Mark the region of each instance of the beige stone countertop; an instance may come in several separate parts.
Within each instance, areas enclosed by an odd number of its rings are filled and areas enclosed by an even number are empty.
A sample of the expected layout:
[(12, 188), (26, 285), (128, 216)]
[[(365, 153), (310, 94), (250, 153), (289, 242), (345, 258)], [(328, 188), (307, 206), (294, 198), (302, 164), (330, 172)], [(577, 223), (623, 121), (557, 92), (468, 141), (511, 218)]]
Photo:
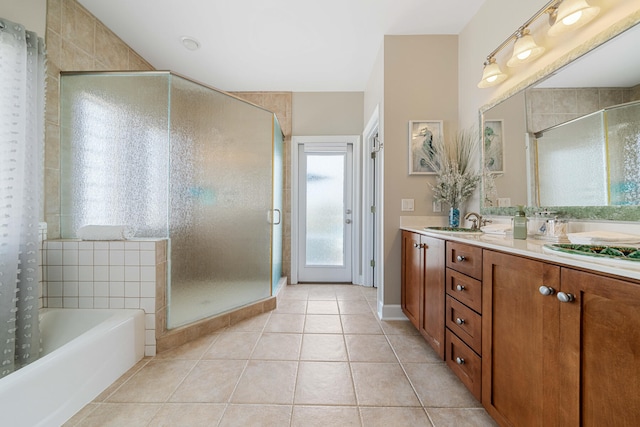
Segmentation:
[(633, 279), (640, 280), (640, 262), (628, 261), (577, 255), (573, 256), (554, 252), (550, 253), (543, 251), (543, 247), (548, 241), (536, 239), (531, 237), (525, 240), (513, 239), (511, 235), (484, 234), (468, 234), (450, 233), (426, 230), (425, 227), (432, 226), (444, 226), (442, 217), (420, 217), (424, 220), (419, 225), (416, 220), (408, 221), (401, 221), (400, 229), (446, 240), (458, 242), (528, 257), (566, 266), (595, 271)]

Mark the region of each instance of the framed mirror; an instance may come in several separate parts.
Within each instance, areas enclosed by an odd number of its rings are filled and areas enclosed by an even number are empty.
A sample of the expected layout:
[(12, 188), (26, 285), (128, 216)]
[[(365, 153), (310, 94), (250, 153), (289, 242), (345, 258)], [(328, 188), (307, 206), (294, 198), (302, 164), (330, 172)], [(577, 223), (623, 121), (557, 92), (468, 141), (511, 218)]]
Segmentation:
[[(481, 210), (483, 214), (512, 215), (517, 205), (524, 205), (535, 211), (547, 208), (569, 218), (615, 220), (640, 220), (640, 108), (640, 56), (634, 53), (640, 43), (640, 23), (620, 33), (544, 78), (492, 105), (481, 109), (484, 175), (482, 191)], [(501, 163), (501, 169), (492, 168), (496, 157)]]

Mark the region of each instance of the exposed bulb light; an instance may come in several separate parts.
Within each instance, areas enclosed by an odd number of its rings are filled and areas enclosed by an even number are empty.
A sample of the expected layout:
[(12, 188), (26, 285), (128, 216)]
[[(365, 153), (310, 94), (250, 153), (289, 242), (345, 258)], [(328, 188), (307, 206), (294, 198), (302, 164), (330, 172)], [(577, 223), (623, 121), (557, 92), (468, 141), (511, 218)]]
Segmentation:
[(587, 0), (563, 0), (556, 9), (554, 6), (551, 10), (550, 20), (552, 24), (548, 31), (548, 36), (555, 36), (580, 27), (589, 22), (599, 14), (600, 8), (588, 4)]
[(502, 72), (494, 57), (490, 57), (484, 64), (484, 68), (482, 77), (481, 81), (476, 85), (480, 88), (485, 88), (493, 86), (507, 79), (508, 75)]
[(512, 56), (507, 62), (507, 66), (514, 67), (534, 60), (544, 53), (545, 48), (537, 45), (535, 42), (528, 29), (524, 29), (518, 32)]
[(188, 36), (183, 36), (185, 37), (181, 37), (181, 41), (184, 47), (189, 50), (192, 51), (199, 49), (200, 45), (200, 44), (197, 40), (193, 38)]

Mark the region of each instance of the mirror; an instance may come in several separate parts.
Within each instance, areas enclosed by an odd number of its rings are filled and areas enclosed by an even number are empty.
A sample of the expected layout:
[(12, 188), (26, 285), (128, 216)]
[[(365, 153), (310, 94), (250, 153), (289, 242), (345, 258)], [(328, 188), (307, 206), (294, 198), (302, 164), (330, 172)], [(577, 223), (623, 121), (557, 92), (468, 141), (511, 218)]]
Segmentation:
[[(502, 214), (511, 212), (510, 207), (522, 205), (564, 212), (575, 218), (586, 217), (596, 219), (640, 219), (620, 212), (620, 206), (640, 204), (637, 198), (617, 199), (612, 193), (614, 184), (611, 171), (620, 168), (620, 161), (629, 163), (629, 152), (635, 152), (633, 183), (637, 184), (640, 178), (638, 147), (640, 143), (640, 107), (631, 108), (632, 112), (618, 113), (622, 109), (610, 107), (640, 100), (640, 56), (634, 54), (640, 42), (640, 25), (636, 25), (565, 66), (549, 76), (482, 112), (482, 126), (484, 130), (483, 159), (486, 171), (483, 181), (483, 198), (481, 210), (484, 214)], [(613, 138), (622, 135), (622, 140), (632, 140), (633, 149), (622, 153), (613, 151), (618, 145), (623, 152), (626, 144), (616, 143)], [(607, 119), (614, 109), (619, 118), (614, 127)], [(573, 188), (564, 186), (570, 181), (567, 177), (576, 177)], [(618, 161), (617, 165), (608, 164), (612, 158)]]

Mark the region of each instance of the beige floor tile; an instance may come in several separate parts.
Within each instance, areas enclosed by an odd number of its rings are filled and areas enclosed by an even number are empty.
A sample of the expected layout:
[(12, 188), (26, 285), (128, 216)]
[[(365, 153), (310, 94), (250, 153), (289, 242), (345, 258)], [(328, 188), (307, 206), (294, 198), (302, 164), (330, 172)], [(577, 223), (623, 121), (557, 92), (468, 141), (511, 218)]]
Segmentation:
[(293, 299), (294, 300), (308, 300), (309, 291), (307, 288), (301, 287), (298, 285), (289, 285), (282, 289), (278, 295), (278, 299), (289, 300)]
[(431, 418), (435, 427), (497, 427), (498, 425), (487, 413), (483, 408), (428, 408), (427, 412)]
[(423, 408), (403, 407), (361, 407), (360, 410), (364, 427), (372, 427), (407, 426), (416, 427), (433, 427)]
[(293, 414), (291, 427), (329, 427), (333, 426), (348, 427), (360, 427), (361, 425), (359, 412), (357, 407), (320, 406), (300, 406), (298, 405), (293, 407)]
[(444, 363), (421, 335), (388, 335), (389, 342), (397, 355), (401, 363)]
[(384, 335), (345, 335), (345, 339), (348, 353), (349, 360), (353, 362), (398, 362), (396, 356)]
[(358, 404), (368, 406), (420, 406), (420, 403), (411, 385), (407, 379), (399, 363), (352, 363), (351, 366)]
[(333, 300), (309, 300), (307, 306), (307, 314), (339, 314), (337, 301)]
[(72, 417), (63, 424), (63, 427), (74, 427), (80, 424), (80, 422), (99, 407), (100, 407), (100, 403), (90, 403), (86, 405)]
[(304, 333), (316, 333), (335, 334), (339, 334), (343, 332), (339, 315), (307, 315), (304, 327)]
[(298, 371), (298, 375), (295, 393), (295, 404), (320, 405), (355, 405), (356, 402), (351, 375), (348, 363), (340, 362), (300, 362)]
[(306, 314), (307, 304), (307, 300), (287, 299), (282, 299), (278, 298), (276, 310), (275, 308), (272, 312), (272, 314)]
[(319, 285), (312, 288), (310, 288), (308, 296), (309, 301), (314, 300), (336, 300), (336, 294), (333, 285)]
[(368, 302), (363, 300), (338, 300), (338, 303), (340, 314), (373, 314), (372, 310)]
[(399, 320), (395, 321), (380, 321), (380, 324), (383, 330), (386, 335), (419, 335), (418, 330), (407, 320)]
[(337, 300), (365, 300), (365, 295), (363, 292), (364, 287), (357, 285), (346, 285), (348, 286), (336, 287), (335, 292)]
[(148, 425), (150, 427), (208, 427), (217, 425), (223, 414), (227, 404), (195, 403), (167, 403), (162, 406)]
[(219, 334), (210, 334), (187, 343), (178, 347), (157, 354), (155, 358), (156, 360), (165, 359), (183, 359), (196, 360), (200, 359), (212, 344), (219, 336)]
[(300, 356), (300, 360), (315, 361), (347, 361), (348, 359), (343, 334), (304, 334), (302, 344), (302, 348)]
[(469, 408), (480, 407), (480, 404), (471, 394), (453, 373), (444, 363), (438, 364), (420, 363), (422, 364), (406, 363), (403, 365), (411, 382), (415, 388), (424, 407), (433, 407), (448, 408), (446, 407)]
[(227, 403), (244, 370), (247, 362), (243, 360), (201, 360), (197, 364), (168, 400), (172, 402), (193, 402), (216, 403)]
[(257, 332), (261, 332), (268, 320), (272, 312), (267, 312), (248, 319), (243, 320), (235, 324), (228, 327), (225, 331), (234, 331)]
[(292, 408), (290, 405), (235, 405), (231, 404), (227, 408), (218, 427), (271, 427), (288, 426), (290, 423)]
[(152, 360), (156, 360), (154, 359), (146, 357), (138, 362), (124, 374), (102, 392), (99, 396), (94, 399), (94, 402), (101, 402), (105, 400), (123, 384), (141, 369), (148, 364)]
[(235, 403), (272, 404), (292, 404), (293, 400), (298, 362), (290, 361), (272, 361), (250, 360), (231, 398), (231, 402)]
[(302, 338), (303, 334), (277, 333), (264, 333), (260, 338), (251, 356), (251, 359), (274, 360), (298, 360), (300, 356)]
[(125, 426), (130, 427), (147, 426), (151, 420), (161, 407), (161, 404), (143, 404), (121, 403), (102, 403), (90, 414), (77, 424), (78, 427), (120, 427)]
[(298, 333), (302, 333), (304, 328), (305, 318), (305, 314), (277, 314), (273, 313), (270, 318), (265, 327), (264, 332), (279, 332)]
[(152, 360), (126, 382), (107, 399), (108, 402), (166, 402), (176, 388), (184, 379), (197, 362), (189, 360)]
[(223, 332), (203, 356), (204, 359), (248, 359), (252, 352), (260, 336), (260, 332)]
[(377, 319), (372, 315), (355, 314), (353, 315), (341, 315), (344, 333), (349, 334), (382, 334), (383, 332)]

